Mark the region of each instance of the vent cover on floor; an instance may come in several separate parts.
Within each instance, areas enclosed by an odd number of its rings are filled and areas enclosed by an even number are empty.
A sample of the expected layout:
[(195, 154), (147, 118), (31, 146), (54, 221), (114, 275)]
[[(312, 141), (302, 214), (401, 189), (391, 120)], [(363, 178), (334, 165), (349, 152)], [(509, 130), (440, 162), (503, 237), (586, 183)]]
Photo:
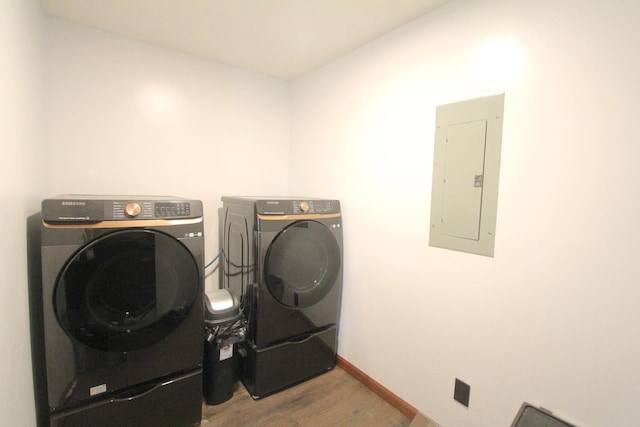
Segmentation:
[(550, 412), (541, 408), (537, 408), (525, 402), (524, 402), (521, 407), (512, 424), (511, 427), (576, 427), (576, 426), (558, 418)]

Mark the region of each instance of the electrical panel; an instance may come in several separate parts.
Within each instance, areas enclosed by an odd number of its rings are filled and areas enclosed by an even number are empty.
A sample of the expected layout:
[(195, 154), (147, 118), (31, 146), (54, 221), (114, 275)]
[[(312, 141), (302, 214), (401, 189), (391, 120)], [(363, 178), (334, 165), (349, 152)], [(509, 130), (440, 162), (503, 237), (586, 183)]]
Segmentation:
[(438, 106), (436, 112), (436, 132), (435, 136), (429, 245), (431, 246), (488, 256), (494, 255), (498, 187), (504, 103), (504, 94), (480, 98)]

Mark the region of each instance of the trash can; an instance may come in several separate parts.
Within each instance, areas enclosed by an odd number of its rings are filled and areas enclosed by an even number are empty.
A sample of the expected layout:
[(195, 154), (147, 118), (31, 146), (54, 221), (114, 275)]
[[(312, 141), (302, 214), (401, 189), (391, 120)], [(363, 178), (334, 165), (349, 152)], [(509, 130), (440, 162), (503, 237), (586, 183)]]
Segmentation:
[(205, 294), (205, 331), (203, 377), (203, 392), (206, 403), (212, 405), (223, 403), (232, 397), (236, 380), (237, 356), (236, 343), (243, 341), (246, 333), (246, 324), (237, 298), (227, 289), (219, 289)]

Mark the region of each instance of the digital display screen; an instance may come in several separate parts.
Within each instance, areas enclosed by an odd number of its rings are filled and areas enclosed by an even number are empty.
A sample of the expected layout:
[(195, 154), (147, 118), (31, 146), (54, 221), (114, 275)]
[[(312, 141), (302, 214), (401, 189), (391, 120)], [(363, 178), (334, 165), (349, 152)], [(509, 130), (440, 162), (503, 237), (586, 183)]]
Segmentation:
[(190, 203), (186, 202), (168, 202), (163, 203), (155, 203), (155, 217), (172, 217), (187, 216), (191, 215), (190, 208)]

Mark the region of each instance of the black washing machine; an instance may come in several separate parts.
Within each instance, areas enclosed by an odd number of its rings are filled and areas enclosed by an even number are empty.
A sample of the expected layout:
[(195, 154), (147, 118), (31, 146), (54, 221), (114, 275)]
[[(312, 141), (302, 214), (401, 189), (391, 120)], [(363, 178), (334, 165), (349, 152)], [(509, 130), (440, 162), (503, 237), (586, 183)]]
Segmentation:
[(73, 426), (194, 426), (200, 424), (202, 403), (203, 319), (203, 269), (204, 247), (202, 205), (201, 201), (159, 197), (60, 196), (42, 201), (42, 212), (28, 219), (29, 278), (33, 366), (38, 426)]
[(230, 289), (240, 299), (247, 321), (247, 336), (239, 352), (239, 375), (252, 396), (258, 399), (335, 368), (338, 327), (342, 288), (342, 221), (339, 201), (302, 198), (272, 198), (222, 197), (223, 207), (221, 218), (223, 259), (221, 271), (223, 287)]

